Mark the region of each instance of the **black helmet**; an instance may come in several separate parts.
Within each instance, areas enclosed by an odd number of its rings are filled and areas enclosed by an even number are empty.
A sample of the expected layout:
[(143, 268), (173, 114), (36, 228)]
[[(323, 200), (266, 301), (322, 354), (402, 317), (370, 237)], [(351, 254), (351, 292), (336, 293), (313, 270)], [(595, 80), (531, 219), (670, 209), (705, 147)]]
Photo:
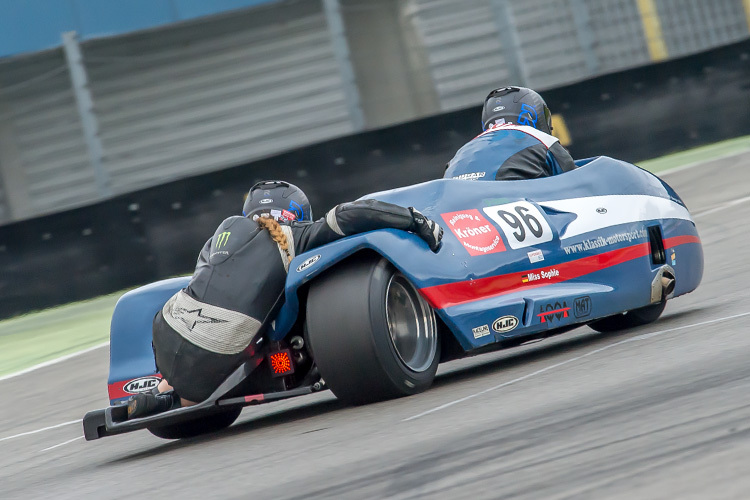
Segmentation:
[(485, 101), (482, 116), (482, 126), (484, 130), (497, 123), (511, 123), (531, 126), (548, 134), (552, 132), (551, 113), (543, 98), (536, 92), (528, 88), (511, 86), (496, 89), (489, 93)]
[(262, 181), (252, 186), (248, 193), (243, 206), (243, 215), (247, 217), (258, 215), (267, 214), (281, 221), (301, 220), (312, 221), (312, 215), (311, 206), (307, 197), (303, 191), (295, 185), (282, 181)]

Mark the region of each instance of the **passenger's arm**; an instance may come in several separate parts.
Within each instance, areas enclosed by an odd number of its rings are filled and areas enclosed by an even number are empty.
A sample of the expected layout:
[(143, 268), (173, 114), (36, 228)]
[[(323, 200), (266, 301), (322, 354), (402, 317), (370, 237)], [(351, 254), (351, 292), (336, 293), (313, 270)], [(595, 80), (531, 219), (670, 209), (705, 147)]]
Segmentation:
[(396, 205), (376, 200), (360, 200), (338, 205), (329, 211), (324, 218), (309, 224), (296, 224), (292, 226), (295, 234), (295, 249), (298, 254), (307, 250), (336, 240), (342, 237), (378, 229), (391, 228), (414, 232), (427, 242), (432, 250), (436, 251), (442, 236), (442, 228), (432, 220), (426, 218), (414, 208), (406, 208)]

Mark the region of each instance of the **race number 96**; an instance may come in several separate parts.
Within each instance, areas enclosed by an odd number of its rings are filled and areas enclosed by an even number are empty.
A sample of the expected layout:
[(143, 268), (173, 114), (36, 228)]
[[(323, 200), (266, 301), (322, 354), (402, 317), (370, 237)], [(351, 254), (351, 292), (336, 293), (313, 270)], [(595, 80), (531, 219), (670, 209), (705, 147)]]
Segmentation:
[(551, 228), (538, 208), (529, 202), (522, 201), (488, 207), (483, 209), (486, 215), (492, 219), (502, 230), (510, 247), (514, 249), (537, 245), (552, 240), (553, 236)]

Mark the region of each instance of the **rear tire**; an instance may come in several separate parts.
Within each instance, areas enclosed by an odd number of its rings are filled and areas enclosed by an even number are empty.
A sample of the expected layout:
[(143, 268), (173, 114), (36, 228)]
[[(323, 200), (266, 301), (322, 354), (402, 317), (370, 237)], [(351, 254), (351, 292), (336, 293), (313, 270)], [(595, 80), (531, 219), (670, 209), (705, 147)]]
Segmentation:
[(160, 438), (167, 439), (180, 439), (193, 437), (204, 434), (218, 431), (228, 427), (238, 418), (242, 410), (242, 407), (236, 407), (215, 414), (177, 423), (155, 427), (148, 427), (148, 430), (154, 435)]
[(321, 375), (336, 397), (350, 404), (364, 404), (422, 392), (432, 384), (440, 357), (440, 342), (433, 310), (412, 284), (385, 259), (367, 257), (352, 259), (339, 265), (312, 284), (307, 302), (307, 332), (312, 353)]
[(604, 333), (613, 332), (629, 328), (640, 326), (651, 323), (657, 320), (665, 309), (666, 300), (658, 303), (647, 306), (624, 313), (608, 317), (592, 322), (588, 326), (597, 331)]

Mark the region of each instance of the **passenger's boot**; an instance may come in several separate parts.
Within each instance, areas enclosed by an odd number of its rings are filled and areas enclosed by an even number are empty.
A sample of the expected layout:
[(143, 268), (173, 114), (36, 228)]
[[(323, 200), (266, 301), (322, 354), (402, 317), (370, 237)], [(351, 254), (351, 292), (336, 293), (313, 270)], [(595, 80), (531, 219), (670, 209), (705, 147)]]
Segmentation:
[(166, 411), (180, 407), (180, 397), (172, 390), (161, 393), (141, 393), (130, 397), (127, 404), (128, 408), (128, 419), (134, 419)]

